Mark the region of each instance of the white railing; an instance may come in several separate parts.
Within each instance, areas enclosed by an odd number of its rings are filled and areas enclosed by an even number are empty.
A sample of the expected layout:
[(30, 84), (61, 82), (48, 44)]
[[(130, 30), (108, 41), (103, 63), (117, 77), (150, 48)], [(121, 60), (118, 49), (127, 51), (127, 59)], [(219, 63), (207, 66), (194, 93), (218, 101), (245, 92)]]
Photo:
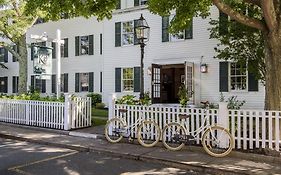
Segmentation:
[[(127, 125), (133, 124), (139, 117), (141, 114), (146, 119), (152, 119), (159, 125), (162, 130), (166, 124), (173, 122), (179, 122), (186, 127), (188, 134), (193, 134), (193, 132), (201, 126), (205, 115), (209, 115), (208, 122), (212, 125), (220, 125), (228, 129), (235, 139), (235, 149), (243, 149), (268, 148), (280, 151), (281, 138), (280, 134), (281, 124), (281, 111), (269, 111), (247, 110), (228, 110), (226, 103), (219, 103), (219, 109), (210, 109), (205, 114), (205, 110), (200, 108), (182, 108), (175, 106), (166, 107), (162, 106), (145, 106), (123, 105), (115, 105), (114, 98), (110, 98), (109, 105), (109, 119), (114, 116), (121, 117), (125, 120)], [(182, 120), (179, 120), (179, 114), (191, 114), (190, 118)], [(126, 109), (127, 113), (120, 113), (118, 109)], [(131, 132), (131, 136), (135, 137), (136, 129)], [(200, 138), (195, 141), (198, 145), (200, 142)]]
[(23, 100), (4, 99), (0, 99), (0, 122), (19, 124), (48, 128), (69, 130), (78, 128), (87, 127), (91, 126), (91, 98), (87, 97), (72, 97), (66, 94), (65, 102), (47, 102), (43, 101)]
[(72, 129), (76, 128), (80, 128), (87, 127), (91, 126), (91, 98), (89, 97), (76, 97), (72, 99), (71, 104), (71, 117), (72, 115), (71, 122), (71, 127)]
[(229, 124), (229, 129), (236, 141), (236, 149), (242, 149), (247, 150), (245, 149), (263, 148), (267, 148), (273, 149), (280, 152), (280, 137), (281, 111), (269, 111), (247, 110), (229, 110), (229, 117), (230, 115)]
[(0, 120), (1, 122), (5, 122), (17, 124), (24, 124), (26, 125), (42, 127), (58, 129), (64, 129), (64, 107), (65, 107), (64, 103), (60, 102), (47, 102), (41, 101), (21, 100), (0, 99)]

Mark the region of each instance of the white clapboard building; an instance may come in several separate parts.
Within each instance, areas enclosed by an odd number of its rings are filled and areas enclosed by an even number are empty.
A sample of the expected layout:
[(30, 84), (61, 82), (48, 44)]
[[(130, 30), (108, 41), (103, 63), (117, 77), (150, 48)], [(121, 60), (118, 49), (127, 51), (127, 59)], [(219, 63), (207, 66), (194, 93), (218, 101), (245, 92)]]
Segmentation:
[[(199, 105), (201, 101), (219, 102), (221, 91), (226, 98), (237, 94), (239, 100), (246, 100), (245, 108), (264, 108), (264, 88), (262, 84), (255, 80), (251, 74), (241, 72), (239, 67), (234, 63), (226, 62), (212, 58), (216, 55), (214, 49), (219, 41), (210, 38), (209, 25), (210, 18), (215, 19), (219, 18), (219, 12), (215, 7), (211, 7), (211, 15), (205, 19), (198, 17), (193, 18), (192, 26), (186, 30), (174, 35), (168, 33), (168, 26), (172, 16), (163, 18), (149, 12), (145, 4), (147, 0), (122, 0), (120, 7), (114, 13), (112, 19), (98, 22), (95, 17), (87, 19), (81, 17), (72, 19), (63, 19), (56, 22), (51, 22), (36, 24), (29, 30), (27, 36), (34, 34), (40, 35), (45, 31), (50, 41), (56, 37), (56, 30), (60, 28), (62, 37), (65, 41), (62, 51), (62, 92), (74, 93), (78, 95), (85, 95), (90, 92), (101, 93), (103, 97), (103, 102), (107, 103), (108, 98), (113, 92), (118, 96), (129, 94), (139, 95), (140, 85), (140, 46), (135, 44), (134, 31), (134, 23), (142, 13), (150, 28), (150, 38), (145, 48), (144, 66), (145, 90), (150, 92), (154, 103), (178, 103), (177, 91), (180, 85), (185, 82), (189, 90), (193, 92), (192, 102)], [(17, 93), (18, 64), (11, 54), (0, 48), (0, 61), (6, 63), (8, 70), (0, 69), (0, 93)], [(42, 93), (49, 95), (56, 93), (56, 64), (55, 51), (53, 55), (53, 74), (50, 79), (44, 80), (37, 79), (33, 74), (33, 63), (31, 59), (31, 49), (29, 49), (28, 74), (28, 81), (30, 86), (40, 88)], [(199, 69), (201, 65), (207, 65), (207, 73)], [(28, 37), (26, 42), (31, 44), (36, 42)], [(40, 43), (49, 46), (55, 46), (50, 42)]]

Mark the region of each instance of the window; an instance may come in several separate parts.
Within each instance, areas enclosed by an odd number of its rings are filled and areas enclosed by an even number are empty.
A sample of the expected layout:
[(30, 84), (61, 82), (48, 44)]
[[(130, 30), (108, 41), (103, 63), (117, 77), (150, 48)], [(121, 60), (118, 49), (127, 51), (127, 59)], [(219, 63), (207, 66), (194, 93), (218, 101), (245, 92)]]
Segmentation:
[(177, 41), (181, 41), (187, 39), (192, 39), (193, 37), (193, 19), (191, 22), (190, 26), (186, 29), (182, 31), (177, 32), (179, 33), (173, 34), (169, 33), (169, 26), (171, 22), (175, 15), (170, 15), (172, 16), (166, 16), (162, 17), (162, 42), (167, 42), (172, 41), (170, 42)]
[(4, 48), (0, 48), (0, 62), (5, 62), (5, 49)]
[(0, 77), (0, 93), (8, 93), (8, 77)]
[(134, 6), (146, 5), (148, 1), (149, 0), (134, 0)]
[(228, 64), (230, 65), (230, 90), (233, 91), (246, 91), (247, 89), (247, 68), (246, 64), (242, 65), (237, 63), (232, 63)]
[(80, 91), (84, 92), (87, 91), (88, 91), (89, 87), (89, 74), (87, 73), (80, 73), (80, 78), (79, 76), (80, 82), (79, 81)]
[(75, 92), (93, 92), (94, 90), (94, 73), (92, 72), (88, 72), (86, 73), (75, 73)]
[(46, 93), (46, 80), (44, 79), (40, 79), (40, 76), (37, 76), (31, 75), (31, 89), (29, 90), (33, 91), (31, 92), (38, 91), (42, 93)]
[(93, 48), (94, 36), (92, 35), (88, 35), (86, 36), (76, 36), (75, 39), (75, 56), (84, 55), (93, 55), (94, 53), (94, 46)]
[(129, 21), (127, 22), (123, 22), (122, 25), (122, 45), (130, 45), (134, 44), (134, 21)]
[(132, 68), (123, 68), (122, 71), (122, 90), (125, 91), (133, 91), (134, 89), (134, 69)]
[(19, 77), (17, 76), (13, 76), (12, 83), (13, 83), (12, 86), (12, 93), (18, 93), (18, 85)]
[(148, 0), (140, 0), (140, 5), (146, 5)]
[[(68, 57), (68, 38), (64, 38), (63, 41), (64, 39), (64, 44), (61, 44), (61, 57), (64, 58)], [(55, 59), (57, 55), (56, 54), (56, 43), (54, 42), (52, 42), (52, 49), (53, 47), (52, 54), (52, 58)]]

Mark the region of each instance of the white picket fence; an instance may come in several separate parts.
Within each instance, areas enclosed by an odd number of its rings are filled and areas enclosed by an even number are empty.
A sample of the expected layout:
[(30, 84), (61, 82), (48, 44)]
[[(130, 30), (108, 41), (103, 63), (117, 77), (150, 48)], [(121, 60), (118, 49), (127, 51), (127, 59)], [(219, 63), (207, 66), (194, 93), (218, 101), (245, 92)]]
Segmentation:
[(69, 130), (79, 128), (91, 126), (91, 98), (83, 98), (79, 97), (71, 98), (70, 96), (66, 96), (65, 102), (48, 102), (42, 101), (22, 100), (0, 99), (0, 122), (19, 124), (48, 128)]
[[(212, 125), (220, 125), (228, 129), (229, 129), (235, 140), (235, 145), (236, 149), (244, 149), (242, 150), (261, 148), (268, 148), (280, 151), (281, 140), (280, 139), (281, 111), (267, 111), (245, 110), (228, 110), (226, 103), (220, 104), (219, 109), (209, 109), (205, 114), (205, 110), (200, 108), (186, 108), (174, 107), (152, 106), (117, 105), (116, 105), (112, 99), (109, 104), (109, 118), (116, 116), (124, 119), (128, 126), (132, 124), (142, 115), (146, 119), (152, 119), (159, 125), (162, 130), (166, 124), (173, 122), (178, 122), (185, 126), (189, 134), (193, 134), (201, 125), (205, 116), (208, 115), (208, 122)], [(187, 119), (181, 120), (179, 118), (179, 114), (189, 114), (192, 116)], [(135, 137), (136, 129), (131, 131), (131, 136)], [(119, 112), (119, 109), (126, 109), (126, 113)], [(200, 144), (200, 139), (195, 140), (197, 144)]]

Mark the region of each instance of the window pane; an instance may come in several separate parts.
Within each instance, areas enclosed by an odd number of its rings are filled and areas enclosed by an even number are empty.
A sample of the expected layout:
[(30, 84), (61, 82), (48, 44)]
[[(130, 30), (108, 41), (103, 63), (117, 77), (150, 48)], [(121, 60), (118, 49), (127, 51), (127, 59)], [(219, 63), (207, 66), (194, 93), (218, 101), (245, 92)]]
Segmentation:
[(80, 86), (82, 93), (84, 91), (88, 91), (89, 83), (89, 74), (87, 73), (81, 73), (80, 76)]
[(236, 91), (241, 91), (247, 90), (247, 71), (246, 66), (240, 64), (232, 63), (231, 62), (230, 69), (230, 89)]
[(122, 23), (123, 27), (122, 32), (122, 45), (128, 45), (133, 44), (134, 40), (134, 28), (133, 21), (128, 21), (130, 22), (124, 22)]
[(123, 86), (123, 91), (133, 91), (133, 90), (134, 86), (133, 88), (134, 83), (133, 74), (134, 70), (133, 72), (133, 68), (124, 68), (122, 74), (123, 72), (122, 79)]
[(80, 39), (80, 54), (83, 55), (89, 54), (89, 36), (81, 36)]

